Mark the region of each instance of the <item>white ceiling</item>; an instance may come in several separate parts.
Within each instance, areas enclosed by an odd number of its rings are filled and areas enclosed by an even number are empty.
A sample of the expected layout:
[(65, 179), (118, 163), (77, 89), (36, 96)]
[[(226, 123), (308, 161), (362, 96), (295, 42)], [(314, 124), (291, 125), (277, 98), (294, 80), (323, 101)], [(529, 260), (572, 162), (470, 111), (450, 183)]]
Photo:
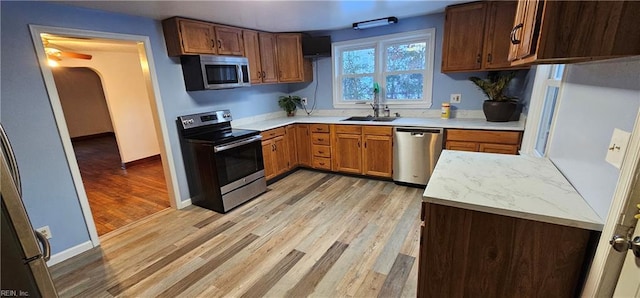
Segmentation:
[(403, 18), (442, 12), (447, 5), (464, 2), (469, 0), (456, 0), (442, 1), (420, 0), (401, 1), (387, 0), (336, 0), (314, 1), (305, 0), (289, 1), (243, 0), (239, 1), (52, 1), (59, 3), (139, 16), (160, 20), (174, 16), (179, 16), (235, 26), (276, 32), (329, 30), (347, 28), (351, 27), (352, 23), (392, 16), (398, 17), (401, 23)]

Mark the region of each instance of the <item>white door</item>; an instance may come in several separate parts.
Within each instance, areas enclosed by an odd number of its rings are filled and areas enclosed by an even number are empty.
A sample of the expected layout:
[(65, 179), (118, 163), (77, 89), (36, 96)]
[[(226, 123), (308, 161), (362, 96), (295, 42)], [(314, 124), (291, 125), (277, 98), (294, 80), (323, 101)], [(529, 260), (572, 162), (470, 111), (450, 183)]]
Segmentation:
[[(640, 298), (640, 257), (636, 257), (630, 249), (627, 253), (617, 285), (614, 293), (614, 297), (633, 297)], [(638, 221), (635, 228), (634, 237), (640, 236), (640, 221)]]

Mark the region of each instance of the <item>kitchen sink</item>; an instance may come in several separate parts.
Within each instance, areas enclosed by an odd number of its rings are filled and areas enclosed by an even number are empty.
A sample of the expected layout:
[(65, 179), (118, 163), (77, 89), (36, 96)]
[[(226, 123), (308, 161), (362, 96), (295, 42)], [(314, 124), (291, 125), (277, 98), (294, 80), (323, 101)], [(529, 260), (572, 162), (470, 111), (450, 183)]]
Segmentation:
[(344, 121), (375, 121), (388, 122), (393, 121), (397, 118), (395, 117), (383, 117), (363, 116), (352, 116), (352, 117), (345, 119), (341, 120)]

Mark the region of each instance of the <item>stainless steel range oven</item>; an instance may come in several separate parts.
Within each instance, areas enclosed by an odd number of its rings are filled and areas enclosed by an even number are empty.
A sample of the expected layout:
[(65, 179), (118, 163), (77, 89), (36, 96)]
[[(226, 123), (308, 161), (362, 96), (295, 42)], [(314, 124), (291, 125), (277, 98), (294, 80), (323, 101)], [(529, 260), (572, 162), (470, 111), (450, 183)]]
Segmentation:
[(232, 117), (229, 110), (221, 110), (178, 117), (177, 123), (180, 134), (182, 151), (192, 204), (219, 212), (224, 213), (266, 191), (266, 181), (264, 177), (264, 165), (261, 144), (261, 137), (259, 131), (232, 129), (230, 124)]

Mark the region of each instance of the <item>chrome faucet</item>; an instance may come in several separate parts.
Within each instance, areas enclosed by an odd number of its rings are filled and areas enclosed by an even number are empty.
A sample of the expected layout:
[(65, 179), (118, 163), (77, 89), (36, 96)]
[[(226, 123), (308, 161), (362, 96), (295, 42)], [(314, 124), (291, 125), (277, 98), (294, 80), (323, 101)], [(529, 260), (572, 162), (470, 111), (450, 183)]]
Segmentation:
[(373, 102), (374, 103), (370, 104), (372, 106), (374, 114), (374, 117), (379, 117), (380, 104), (379, 103), (379, 85), (378, 83), (374, 83), (374, 97)]
[(374, 117), (379, 117), (379, 113), (380, 107), (379, 103), (376, 102), (374, 98), (374, 103), (370, 104), (372, 106), (374, 114)]

